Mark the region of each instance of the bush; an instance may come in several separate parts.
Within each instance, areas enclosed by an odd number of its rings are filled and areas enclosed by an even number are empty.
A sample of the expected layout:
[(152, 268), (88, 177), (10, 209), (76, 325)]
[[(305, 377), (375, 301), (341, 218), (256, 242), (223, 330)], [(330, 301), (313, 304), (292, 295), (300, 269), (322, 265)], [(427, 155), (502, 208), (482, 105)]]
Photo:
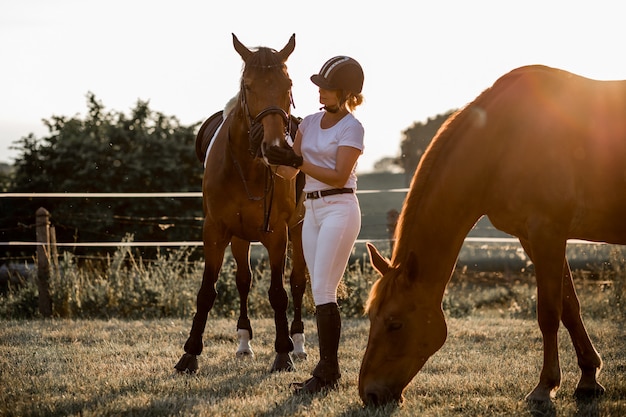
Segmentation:
[[(50, 283), (54, 317), (67, 318), (103, 318), (140, 319), (170, 317), (191, 318), (196, 311), (196, 297), (202, 280), (203, 262), (190, 260), (192, 250), (185, 248), (157, 252), (156, 259), (148, 261), (134, 255), (128, 246), (120, 246), (114, 254), (97, 263), (90, 261), (81, 261), (71, 253), (64, 253), (59, 262), (59, 272), (51, 277)], [(532, 268), (514, 272), (478, 272), (459, 267), (454, 273), (443, 299), (443, 307), (447, 316), (458, 318), (485, 312), (511, 318), (536, 318), (536, 286)], [(598, 264), (589, 264), (586, 269), (573, 271), (574, 280), (581, 299), (583, 313), (586, 317), (601, 318), (623, 318), (626, 312), (626, 248), (614, 247), (607, 261)], [(363, 254), (361, 258), (354, 259), (345, 271), (338, 295), (340, 308), (344, 317), (363, 317), (363, 310), (371, 288), (378, 275), (370, 266), (367, 255)], [(32, 318), (38, 316), (38, 290), (36, 281), (28, 281), (19, 286), (12, 286), (0, 299), (0, 318)], [(211, 312), (212, 317), (237, 318), (239, 313), (239, 296), (235, 280), (236, 264), (228, 251), (216, 285), (218, 296)], [(274, 315), (268, 297), (270, 282), (270, 269), (266, 258), (262, 257), (252, 265), (253, 281), (249, 296), (249, 314), (251, 318), (268, 318)], [(303, 314), (310, 317), (315, 312), (309, 285), (302, 305)], [(290, 297), (288, 278), (290, 272), (288, 263), (283, 283)]]
[(3, 296), (0, 296), (0, 318), (4, 318), (21, 319), (38, 317), (38, 290), (36, 282), (32, 281), (24, 281), (18, 286), (9, 285), (8, 290)]

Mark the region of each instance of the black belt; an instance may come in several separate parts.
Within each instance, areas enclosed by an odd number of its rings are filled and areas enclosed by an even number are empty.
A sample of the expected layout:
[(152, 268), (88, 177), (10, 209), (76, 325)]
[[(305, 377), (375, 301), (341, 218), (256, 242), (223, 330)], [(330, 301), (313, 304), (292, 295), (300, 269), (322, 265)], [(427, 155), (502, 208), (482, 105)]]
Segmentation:
[(317, 191), (307, 193), (306, 196), (307, 199), (317, 199), (323, 197), (332, 195), (345, 194), (350, 194), (354, 193), (354, 189), (350, 188), (342, 188), (338, 189), (333, 189)]

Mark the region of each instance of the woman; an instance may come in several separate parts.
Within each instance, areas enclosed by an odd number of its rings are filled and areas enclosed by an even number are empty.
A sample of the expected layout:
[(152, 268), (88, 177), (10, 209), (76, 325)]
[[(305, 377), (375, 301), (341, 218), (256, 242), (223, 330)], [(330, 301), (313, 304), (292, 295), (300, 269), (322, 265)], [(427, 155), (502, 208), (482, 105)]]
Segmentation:
[(289, 177), (295, 176), (298, 168), (307, 175), (304, 190), (306, 195), (303, 231), (303, 249), (311, 280), (312, 291), (315, 304), (320, 356), (319, 362), (312, 372), (312, 378), (294, 385), (297, 393), (315, 393), (337, 387), (340, 374), (337, 354), (341, 330), (341, 320), (337, 302), (337, 290), (361, 226), (361, 214), (358, 200), (355, 193), (357, 184), (356, 169), (357, 161), (364, 148), (364, 128), (351, 112), (363, 102), (362, 90), (364, 75), (361, 67), (357, 61), (347, 56), (337, 56), (327, 61), (311, 79), (319, 88), (321, 111), (304, 118), (299, 126), (292, 149), (272, 147), (265, 154), (271, 164), (288, 166), (293, 168), (280, 167), (280, 175)]

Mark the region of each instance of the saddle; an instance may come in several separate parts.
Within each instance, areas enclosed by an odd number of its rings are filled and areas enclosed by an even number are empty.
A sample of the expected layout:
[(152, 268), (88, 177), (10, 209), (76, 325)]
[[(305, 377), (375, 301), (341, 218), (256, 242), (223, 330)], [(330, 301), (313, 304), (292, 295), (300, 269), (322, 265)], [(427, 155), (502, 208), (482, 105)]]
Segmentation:
[(223, 111), (221, 110), (212, 115), (206, 120), (205, 120), (197, 134), (195, 146), (196, 155), (200, 162), (204, 163), (206, 157), (206, 153), (213, 138), (218, 129), (223, 122)]
[[(205, 120), (197, 134), (195, 146), (196, 156), (200, 162), (204, 163), (209, 146), (218, 129), (222, 124), (224, 120), (223, 114), (223, 110), (220, 110), (209, 117), (209, 118)], [(290, 114), (290, 126), (289, 130), (292, 136), (290, 145), (293, 145), (293, 140), (301, 119)], [(257, 138), (252, 136), (259, 136), (250, 131), (251, 137), (251, 142), (259, 142)]]

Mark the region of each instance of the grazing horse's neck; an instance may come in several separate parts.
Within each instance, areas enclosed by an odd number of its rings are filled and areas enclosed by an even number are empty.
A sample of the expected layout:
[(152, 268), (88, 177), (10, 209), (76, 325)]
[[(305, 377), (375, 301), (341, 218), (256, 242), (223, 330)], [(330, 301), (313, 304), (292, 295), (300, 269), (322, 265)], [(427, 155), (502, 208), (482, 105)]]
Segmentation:
[[(463, 152), (452, 151), (445, 143), (446, 137), (441, 137), (438, 144), (423, 157), (428, 159), (419, 168), (405, 202), (399, 221), (395, 247), (391, 263), (394, 265), (403, 264), (412, 253), (416, 255), (420, 270), (427, 271), (434, 281), (448, 280), (456, 262), (458, 254), (466, 236), (476, 222), (484, 213), (481, 196), (476, 194), (476, 182), (481, 178), (473, 178), (465, 174), (467, 172), (463, 166)], [(462, 148), (457, 140), (454, 147)]]
[[(396, 249), (393, 256), (392, 263), (397, 263), (405, 259), (410, 252), (414, 252), (423, 263), (422, 259), (440, 264), (445, 264), (452, 268), (456, 262), (456, 258), (466, 236), (481, 215), (476, 212), (456, 210), (448, 206), (442, 200), (441, 205), (425, 202), (424, 209), (419, 208), (411, 212), (410, 217), (402, 221), (397, 238)], [(435, 213), (434, 215), (427, 215), (426, 212)]]

